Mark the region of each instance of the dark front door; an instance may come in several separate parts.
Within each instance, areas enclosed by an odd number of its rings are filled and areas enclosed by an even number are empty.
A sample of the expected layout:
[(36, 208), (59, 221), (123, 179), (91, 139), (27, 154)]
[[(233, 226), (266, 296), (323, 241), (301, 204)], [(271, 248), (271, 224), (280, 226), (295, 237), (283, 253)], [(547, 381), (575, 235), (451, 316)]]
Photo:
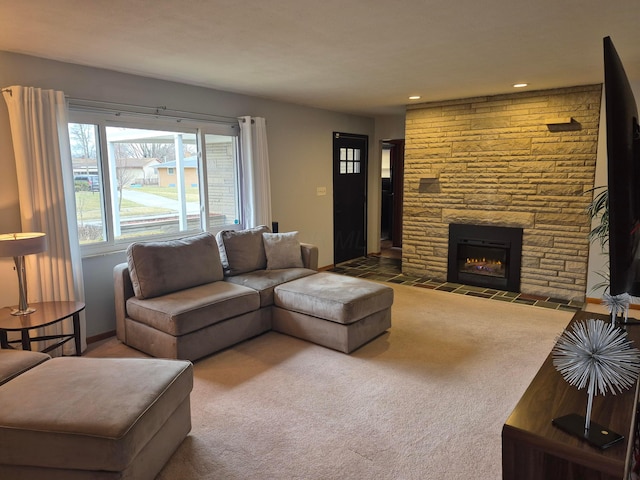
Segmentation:
[(333, 145), (333, 180), (334, 202), (334, 263), (336, 264), (366, 255), (366, 220), (367, 206), (366, 202), (367, 184), (368, 136), (334, 132)]

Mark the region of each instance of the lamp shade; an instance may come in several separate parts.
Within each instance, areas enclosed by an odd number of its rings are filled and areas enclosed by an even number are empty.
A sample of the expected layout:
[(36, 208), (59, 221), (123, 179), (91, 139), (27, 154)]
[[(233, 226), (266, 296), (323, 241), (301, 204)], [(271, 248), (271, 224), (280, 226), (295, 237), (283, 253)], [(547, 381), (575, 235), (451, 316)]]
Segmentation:
[(38, 232), (27, 232), (25, 233), (20, 233), (0, 234), (0, 257), (18, 257), (42, 252), (47, 249), (46, 234)]

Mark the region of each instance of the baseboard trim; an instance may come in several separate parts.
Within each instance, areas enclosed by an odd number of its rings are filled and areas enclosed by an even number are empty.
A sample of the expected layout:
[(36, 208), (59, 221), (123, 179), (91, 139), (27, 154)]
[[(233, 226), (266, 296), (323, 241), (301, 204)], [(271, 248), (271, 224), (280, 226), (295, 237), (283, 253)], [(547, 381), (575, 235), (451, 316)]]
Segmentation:
[[(586, 303), (593, 304), (601, 304), (603, 303), (601, 298), (586, 297)], [(640, 304), (633, 304), (633, 303), (629, 305), (629, 309), (632, 310), (640, 310)]]
[(110, 331), (99, 334), (94, 336), (89, 337), (88, 336), (86, 340), (87, 344), (91, 344), (108, 338), (112, 337), (116, 335), (116, 331), (115, 330), (111, 331)]

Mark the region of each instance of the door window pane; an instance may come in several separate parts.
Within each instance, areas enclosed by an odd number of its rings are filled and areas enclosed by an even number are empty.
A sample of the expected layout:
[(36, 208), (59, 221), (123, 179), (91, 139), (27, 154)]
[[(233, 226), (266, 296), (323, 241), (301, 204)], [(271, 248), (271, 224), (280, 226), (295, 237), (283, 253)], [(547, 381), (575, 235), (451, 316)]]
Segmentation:
[(361, 153), (360, 149), (348, 148), (340, 148), (340, 169), (339, 167), (340, 174), (358, 174), (361, 172), (360, 165), (360, 157)]

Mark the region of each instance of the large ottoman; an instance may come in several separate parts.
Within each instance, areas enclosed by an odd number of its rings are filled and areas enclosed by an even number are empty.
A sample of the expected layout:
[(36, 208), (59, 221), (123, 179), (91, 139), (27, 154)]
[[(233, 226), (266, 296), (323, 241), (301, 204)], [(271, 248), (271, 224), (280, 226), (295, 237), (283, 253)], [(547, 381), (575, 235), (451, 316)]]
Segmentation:
[(187, 361), (154, 359), (54, 358), (28, 370), (0, 386), (0, 479), (62, 479), (66, 480), (87, 479), (153, 479), (191, 429), (189, 397), (193, 382), (192, 364)]
[(303, 339), (346, 353), (350, 353), (384, 332), (391, 327), (391, 308), (393, 301), (393, 289), (388, 286), (357, 278), (323, 272), (282, 284), (274, 288), (274, 303), (272, 321), (273, 330)]

